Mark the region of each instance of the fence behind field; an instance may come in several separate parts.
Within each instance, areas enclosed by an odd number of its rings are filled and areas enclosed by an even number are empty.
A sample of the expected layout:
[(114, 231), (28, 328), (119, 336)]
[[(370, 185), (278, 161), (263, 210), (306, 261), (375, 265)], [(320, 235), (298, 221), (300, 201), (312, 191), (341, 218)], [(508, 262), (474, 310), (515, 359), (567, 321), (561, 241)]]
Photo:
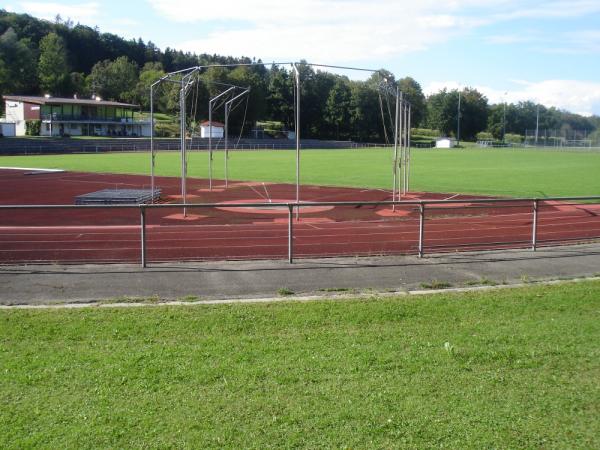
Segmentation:
[[(226, 209), (233, 212), (230, 222), (211, 225), (182, 221), (166, 226), (158, 224), (157, 217), (167, 214), (209, 217), (212, 210), (225, 208), (222, 203), (197, 204), (99, 205), (0, 205), (0, 263), (45, 262), (138, 262), (145, 268), (149, 262), (214, 259), (285, 258), (291, 263), (298, 257), (357, 256), (396, 254), (415, 254), (421, 257), (429, 253), (486, 249), (530, 248), (534, 251), (541, 246), (600, 240), (600, 196), (551, 198), (393, 201), (370, 202), (360, 201), (284, 203), (227, 203)], [(316, 207), (330, 207), (349, 212), (342, 219), (328, 222), (306, 221), (302, 211)], [(350, 219), (353, 208), (381, 208), (391, 218), (378, 221), (357, 221)], [(123, 224), (116, 226), (98, 223), (99, 209), (111, 211), (127, 218)], [(263, 220), (249, 220), (241, 217), (255, 208), (274, 212)], [(76, 225), (56, 226), (57, 217), (71, 217)]]

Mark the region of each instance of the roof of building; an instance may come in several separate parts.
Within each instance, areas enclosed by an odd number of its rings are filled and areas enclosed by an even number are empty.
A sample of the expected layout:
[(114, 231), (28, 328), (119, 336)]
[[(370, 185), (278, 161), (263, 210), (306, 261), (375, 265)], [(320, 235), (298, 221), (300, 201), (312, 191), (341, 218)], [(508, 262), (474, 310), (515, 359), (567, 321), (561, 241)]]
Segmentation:
[[(226, 124), (216, 121), (212, 121), (212, 126), (215, 127), (224, 127), (225, 125)], [(207, 120), (200, 123), (201, 126), (210, 126), (210, 122)]]
[(71, 104), (74, 105), (86, 105), (90, 106), (92, 105), (109, 106), (120, 107), (135, 108), (140, 107), (137, 105), (119, 102), (89, 99), (66, 98), (56, 97), (33, 96), (7, 95), (3, 95), (4, 100), (43, 105)]

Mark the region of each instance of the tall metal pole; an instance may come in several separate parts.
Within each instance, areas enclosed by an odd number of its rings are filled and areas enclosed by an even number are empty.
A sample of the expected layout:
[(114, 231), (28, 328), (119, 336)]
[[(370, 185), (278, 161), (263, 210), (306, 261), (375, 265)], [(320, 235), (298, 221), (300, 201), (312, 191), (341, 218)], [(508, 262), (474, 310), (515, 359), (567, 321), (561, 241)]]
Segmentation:
[(409, 105), (408, 114), (408, 132), (407, 147), (408, 151), (407, 168), (407, 192), (410, 192), (410, 171), (411, 149), (411, 111), (412, 107), (410, 103)]
[[(300, 110), (301, 112), (300, 103), (300, 95), (301, 91), (300, 86), (300, 75), (299, 70), (296, 64), (294, 64), (296, 83), (296, 122), (295, 126), (296, 138), (296, 203), (300, 203)], [(299, 218), (299, 207), (296, 210), (296, 215), (297, 221)]]
[(502, 140), (503, 144), (505, 142), (506, 126), (506, 98), (504, 99), (503, 116), (503, 136)]
[(212, 164), (213, 160), (212, 143), (212, 115), (213, 103), (218, 99), (235, 89), (235, 86), (231, 86), (226, 90), (217, 95), (209, 100), (209, 190), (212, 190)]
[(244, 95), (248, 94), (250, 92), (250, 88), (244, 89), (244, 91), (225, 103), (225, 162), (224, 160), (225, 166), (225, 187), (228, 188), (228, 161), (229, 157), (228, 152), (228, 126), (229, 116), (231, 112), (233, 103)]
[(535, 144), (537, 147), (538, 142), (539, 124), (539, 102), (537, 105), (536, 119), (536, 123), (535, 140)]
[[(180, 130), (181, 164), (181, 191), (182, 201), (185, 206), (186, 202), (186, 172), (187, 168), (186, 159), (186, 149), (185, 132), (186, 110), (185, 93), (186, 89), (185, 84), (185, 79), (182, 79), (180, 93)], [(183, 214), (186, 218), (186, 208), (184, 205)]]
[(209, 101), (209, 136), (209, 190), (212, 190), (212, 135), (212, 101)]
[(409, 124), (408, 111), (408, 103), (406, 100), (404, 103), (404, 154), (403, 171), (404, 175), (403, 176), (403, 194), (406, 195), (408, 188), (408, 139), (409, 129), (408, 122)]
[(404, 99), (403, 92), (399, 91), (399, 128), (398, 132), (399, 146), (399, 151), (400, 153), (398, 163), (396, 169), (398, 172), (396, 187), (397, 191), (397, 200), (401, 200), (401, 188), (403, 181), (402, 173), (404, 165), (403, 163), (404, 153), (404, 144), (403, 140), (404, 132), (404, 121), (403, 123), (404, 116), (403, 109), (404, 103)]
[(457, 146), (461, 145), (460, 144), (460, 128), (461, 108), (461, 91), (459, 90), (458, 94), (458, 98), (457, 117)]
[(225, 159), (224, 163), (225, 175), (225, 187), (228, 187), (228, 125), (230, 105), (228, 101), (225, 105)]
[(151, 173), (151, 194), (152, 198), (151, 202), (154, 203), (154, 169), (155, 164), (154, 145), (154, 107), (153, 102), (154, 94), (153, 96), (154, 85), (150, 85), (150, 112), (151, 130), (150, 139), (151, 161), (151, 165), (150, 169)]
[[(397, 174), (398, 158), (398, 138), (399, 132), (398, 128), (399, 124), (399, 86), (396, 86), (396, 99), (395, 112), (394, 135), (394, 147), (393, 170), (393, 182), (392, 201), (396, 201), (396, 192), (397, 180), (398, 172)], [(395, 203), (392, 208), (395, 212)]]

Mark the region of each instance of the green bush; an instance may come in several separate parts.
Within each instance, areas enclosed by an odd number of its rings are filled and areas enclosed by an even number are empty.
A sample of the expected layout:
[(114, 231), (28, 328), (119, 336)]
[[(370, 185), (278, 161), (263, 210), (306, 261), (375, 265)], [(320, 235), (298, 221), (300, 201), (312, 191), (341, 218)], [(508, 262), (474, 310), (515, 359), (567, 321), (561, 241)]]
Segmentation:
[(507, 133), (505, 136), (505, 142), (513, 143), (515, 144), (519, 144), (523, 142), (523, 136), (516, 134)]
[(439, 130), (423, 128), (411, 128), (411, 136), (418, 136), (432, 138), (436, 138), (440, 136), (441, 136), (441, 134)]
[(177, 137), (179, 134), (179, 127), (177, 123), (173, 122), (155, 122), (155, 137)]
[(485, 140), (494, 140), (493, 134), (489, 132), (480, 132), (476, 134), (476, 138), (478, 141)]
[(41, 121), (39, 120), (27, 120), (26, 123), (26, 135), (29, 136), (38, 136), (40, 135), (41, 127)]

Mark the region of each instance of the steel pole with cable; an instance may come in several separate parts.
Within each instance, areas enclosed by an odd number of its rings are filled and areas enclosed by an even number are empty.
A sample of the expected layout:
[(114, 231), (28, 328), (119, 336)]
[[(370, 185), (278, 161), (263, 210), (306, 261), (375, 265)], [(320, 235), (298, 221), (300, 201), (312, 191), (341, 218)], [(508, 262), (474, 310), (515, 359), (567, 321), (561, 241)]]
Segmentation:
[(209, 119), (209, 146), (208, 150), (209, 158), (209, 190), (212, 190), (212, 100), (210, 100), (209, 103), (209, 109), (208, 113)]
[(403, 108), (404, 112), (403, 116), (404, 118), (403, 138), (404, 136), (403, 145), (403, 158), (403, 195), (406, 195), (407, 189), (408, 165), (408, 106), (408, 102), (404, 100), (404, 104)]
[(154, 106), (153, 102), (154, 96), (154, 84), (150, 86), (150, 113), (151, 129), (150, 140), (151, 162), (150, 168), (151, 176), (151, 202), (154, 203), (154, 168), (155, 164), (154, 145)]
[(408, 116), (408, 141), (407, 146), (408, 150), (407, 171), (407, 191), (410, 192), (410, 172), (411, 150), (411, 111), (412, 107), (410, 103), (409, 105)]
[(228, 129), (229, 115), (234, 108), (232, 108), (233, 103), (242, 97), (250, 92), (250, 88), (246, 88), (244, 91), (225, 103), (225, 162), (225, 187), (228, 188), (228, 161), (229, 157), (228, 152)]
[(458, 97), (457, 116), (457, 147), (460, 146), (460, 129), (461, 109), (461, 92), (459, 89), (458, 93)]
[[(185, 206), (186, 202), (186, 166), (185, 131), (185, 84), (183, 78), (181, 82), (180, 95), (180, 146), (181, 168), (181, 191), (182, 201)], [(186, 217), (186, 208), (184, 205), (183, 212), (184, 217)]]
[[(396, 86), (396, 101), (395, 108), (394, 131), (394, 147), (393, 170), (393, 182), (392, 201), (396, 201), (396, 190), (397, 180), (398, 172), (397, 174), (398, 154), (398, 136), (399, 132), (398, 128), (399, 122), (399, 88), (400, 87)], [(395, 205), (391, 208), (395, 211)]]
[(212, 117), (213, 103), (220, 98), (225, 95), (226, 95), (236, 88), (236, 86), (230, 86), (229, 88), (214, 97), (209, 100), (209, 190), (212, 190), (213, 181), (212, 172), (213, 153), (212, 150)]
[(225, 111), (225, 159), (224, 163), (225, 177), (225, 187), (228, 187), (228, 133), (229, 135), (228, 130), (229, 114), (230, 104), (226, 103), (224, 107), (225, 108), (224, 113)]
[[(293, 67), (295, 72), (296, 86), (296, 115), (295, 119), (296, 145), (296, 203), (299, 204), (300, 200), (300, 75), (299, 70), (296, 64), (294, 62)], [(296, 209), (296, 220), (299, 220), (299, 206)]]

